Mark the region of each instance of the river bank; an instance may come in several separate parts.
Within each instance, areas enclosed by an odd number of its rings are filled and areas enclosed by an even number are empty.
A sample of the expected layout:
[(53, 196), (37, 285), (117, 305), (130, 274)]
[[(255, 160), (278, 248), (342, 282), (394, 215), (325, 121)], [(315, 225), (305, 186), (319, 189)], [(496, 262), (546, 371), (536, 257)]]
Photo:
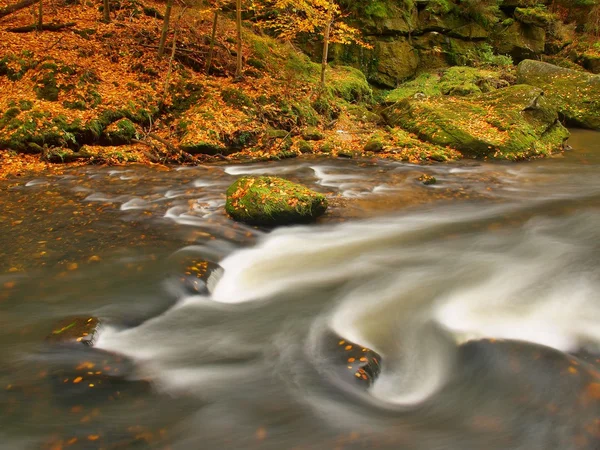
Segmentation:
[[(187, 164), (281, 160), (309, 155), (348, 158), (377, 158), (428, 164), (465, 158), (521, 160), (546, 156), (561, 151), (567, 131), (558, 125), (599, 126), (585, 118), (596, 115), (597, 94), (583, 67), (568, 59), (569, 52), (593, 59), (594, 47), (588, 34), (578, 34), (574, 27), (578, 18), (542, 11), (544, 7), (526, 8), (513, 4), (493, 13), (500, 17), (504, 14), (519, 36), (536, 29), (535, 53), (522, 52), (528, 42), (512, 42), (511, 47), (493, 47), (498, 37), (484, 30), (457, 5), (444, 12), (422, 2), (407, 7), (408, 15), (389, 5), (388, 18), (365, 18), (364, 31), (374, 47), (359, 56), (353, 46), (346, 53), (334, 46), (324, 89), (319, 84), (318, 52), (305, 41), (299, 48), (268, 35), (250, 19), (244, 30), (244, 73), (234, 78), (235, 26), (226, 13), (222, 15), (210, 74), (204, 70), (212, 10), (186, 10), (177, 24), (173, 57), (158, 58), (154, 46), (163, 6), (160, 2), (121, 4), (108, 24), (100, 21), (97, 6), (85, 3), (74, 8), (60, 2), (44, 13), (49, 24), (67, 20), (72, 25), (55, 32), (14, 32), (32, 19), (26, 8), (1, 19), (0, 38), (6, 44), (0, 55), (0, 177), (29, 170), (58, 170), (50, 164)], [(567, 86), (577, 78), (577, 90), (586, 97), (555, 91), (548, 86), (548, 79), (536, 84), (537, 69), (530, 76), (520, 78), (516, 64), (529, 56), (570, 67), (558, 75)], [(368, 22), (379, 20), (385, 25), (381, 30)], [(507, 31), (497, 22), (499, 36)], [(534, 85), (529, 88), (515, 87), (517, 83)], [(547, 43), (548, 55), (540, 53)]]

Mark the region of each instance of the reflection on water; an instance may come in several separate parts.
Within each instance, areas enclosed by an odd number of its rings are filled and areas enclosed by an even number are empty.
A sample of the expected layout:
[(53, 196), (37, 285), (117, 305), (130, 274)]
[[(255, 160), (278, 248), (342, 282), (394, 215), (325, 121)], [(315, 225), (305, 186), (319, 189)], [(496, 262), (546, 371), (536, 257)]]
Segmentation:
[[(72, 170), (65, 176), (22, 181), (3, 192), (0, 228), (0, 424), (0, 449), (87, 448), (402, 449), (595, 449), (600, 447), (600, 327), (600, 140), (597, 133), (575, 131), (571, 143), (575, 149), (558, 158), (521, 164), (460, 163), (421, 167), (380, 161), (287, 161), (274, 164), (199, 167), (165, 171), (140, 167), (123, 169), (89, 168)], [(263, 231), (231, 222), (223, 213), (224, 191), (241, 174), (279, 174), (329, 194), (334, 208), (316, 225)], [(65, 316), (99, 316), (103, 322), (97, 348), (45, 342), (44, 338)], [(363, 383), (359, 366), (377, 364), (372, 383)], [(423, 173), (435, 176), (438, 184), (425, 187), (416, 179)]]

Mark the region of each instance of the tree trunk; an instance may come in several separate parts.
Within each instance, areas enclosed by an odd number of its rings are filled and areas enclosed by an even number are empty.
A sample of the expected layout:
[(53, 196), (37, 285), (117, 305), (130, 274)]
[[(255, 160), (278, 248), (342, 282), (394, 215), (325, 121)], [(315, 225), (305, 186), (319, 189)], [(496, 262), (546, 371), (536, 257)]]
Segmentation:
[(333, 19), (331, 17), (327, 23), (324, 33), (323, 54), (321, 72), (321, 76), (320, 83), (321, 91), (325, 92), (326, 72), (328, 62), (328, 58), (329, 42), (332, 23)]
[(162, 57), (164, 53), (166, 42), (167, 37), (169, 29), (169, 25), (171, 14), (173, 4), (173, 0), (168, 0), (167, 3), (161, 35), (159, 43), (158, 54), (159, 57)]
[(20, 2), (13, 5), (10, 5), (3, 8), (0, 8), (0, 18), (4, 17), (22, 9), (26, 8), (33, 5), (39, 1), (41, 0), (24, 0)]
[(235, 77), (239, 79), (242, 75), (242, 18), (241, 7), (242, 1), (238, 0), (236, 2), (236, 17), (237, 39), (237, 60)]
[(76, 23), (72, 22), (67, 23), (58, 23), (43, 24), (40, 29), (39, 24), (29, 25), (20, 27), (8, 28), (6, 30), (7, 32), (20, 33), (25, 33), (38, 30), (47, 31), (59, 31), (76, 26)]
[(43, 0), (40, 0), (39, 4), (38, 15), (37, 28), (38, 26), (39, 31), (42, 31), (43, 27)]
[(110, 5), (109, 0), (103, 0), (103, 21), (106, 23), (110, 23)]
[(206, 74), (209, 76), (212, 63), (214, 52), (214, 48), (217, 28), (218, 22), (218, 10), (215, 10), (214, 14), (212, 30), (211, 37), (210, 48), (208, 57), (206, 65)]

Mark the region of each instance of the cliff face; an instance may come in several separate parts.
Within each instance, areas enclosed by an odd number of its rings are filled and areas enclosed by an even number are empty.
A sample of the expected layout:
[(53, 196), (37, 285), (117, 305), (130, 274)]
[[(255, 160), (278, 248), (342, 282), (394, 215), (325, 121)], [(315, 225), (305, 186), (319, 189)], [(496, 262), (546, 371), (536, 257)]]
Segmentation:
[(363, 0), (353, 2), (351, 17), (354, 26), (362, 30), (367, 41), (374, 47), (370, 50), (349, 46), (333, 46), (332, 57), (336, 62), (352, 65), (362, 70), (372, 84), (391, 89), (420, 71), (453, 65), (466, 65), (472, 62), (500, 55), (510, 56), (515, 63), (542, 55), (554, 55), (564, 49), (574, 38), (576, 23), (568, 26), (563, 23), (560, 16), (549, 11), (550, 0), (502, 0), (499, 5), (496, 0)]

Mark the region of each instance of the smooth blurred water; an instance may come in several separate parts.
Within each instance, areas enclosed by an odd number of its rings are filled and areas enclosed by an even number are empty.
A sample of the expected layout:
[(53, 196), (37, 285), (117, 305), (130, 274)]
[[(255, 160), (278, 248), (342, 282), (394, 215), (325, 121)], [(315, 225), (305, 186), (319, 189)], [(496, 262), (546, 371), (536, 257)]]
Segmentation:
[[(73, 169), (60, 176), (11, 182), (1, 196), (0, 236), (0, 448), (336, 449), (600, 449), (600, 374), (595, 356), (600, 352), (600, 133), (574, 130), (570, 143), (575, 149), (559, 157), (518, 164), (470, 162), (421, 166), (379, 161), (309, 160), (250, 165), (194, 167), (168, 171), (143, 167)], [(276, 174), (301, 182), (329, 195), (333, 207), (316, 225), (265, 230), (233, 223), (223, 214), (224, 190), (241, 174)], [(382, 358), (382, 373), (371, 386), (353, 382), (331, 353), (332, 335), (376, 351)], [(45, 345), (43, 340), (58, 320), (70, 315), (99, 316), (104, 323), (96, 349)], [(100, 367), (118, 367), (125, 376), (91, 388), (64, 382), (82, 360)], [(204, 261), (221, 266), (209, 282), (210, 292), (189, 290), (195, 263)], [(416, 180), (423, 173), (437, 177), (437, 185), (425, 186)]]

